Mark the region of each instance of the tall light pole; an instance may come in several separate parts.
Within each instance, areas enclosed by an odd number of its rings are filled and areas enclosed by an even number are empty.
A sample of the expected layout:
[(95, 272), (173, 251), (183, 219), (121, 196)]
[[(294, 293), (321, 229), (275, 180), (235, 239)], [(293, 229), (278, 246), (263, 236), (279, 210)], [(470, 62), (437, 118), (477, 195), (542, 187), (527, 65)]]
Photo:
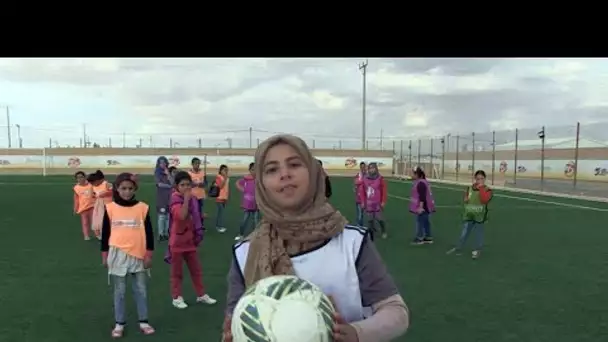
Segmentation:
[(12, 146), (11, 128), (10, 113), (10, 109), (8, 105), (3, 105), (5, 106), (0, 106), (5, 108), (6, 112), (7, 131), (8, 147), (9, 148), (13, 147)]
[(368, 64), (368, 60), (366, 58), (365, 62), (359, 63), (359, 69), (362, 73), (363, 77), (362, 88), (363, 86), (362, 97), (362, 150), (366, 150), (366, 73)]
[(21, 148), (23, 147), (21, 135), (21, 126), (18, 124), (16, 124), (17, 131), (18, 143), (18, 147)]

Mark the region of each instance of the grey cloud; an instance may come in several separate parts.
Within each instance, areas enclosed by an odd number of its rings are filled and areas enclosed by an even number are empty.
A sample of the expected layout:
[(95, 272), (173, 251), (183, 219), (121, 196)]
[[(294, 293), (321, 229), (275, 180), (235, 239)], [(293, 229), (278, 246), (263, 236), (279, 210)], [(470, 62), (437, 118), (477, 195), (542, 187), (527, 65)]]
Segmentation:
[(445, 58), (419, 58), (417, 59), (398, 59), (393, 61), (393, 66), (396, 71), (410, 73), (423, 73), (435, 68), (439, 68), (444, 74), (458, 76), (462, 75), (483, 74), (488, 72), (505, 61), (502, 59), (483, 59)]
[[(23, 62), (10, 67), (0, 67), (0, 78), (24, 82), (47, 81), (88, 85), (121, 86), (120, 90), (133, 107), (166, 107), (193, 111), (182, 114), (185, 122), (200, 121), (205, 130), (239, 130), (251, 126), (257, 129), (272, 132), (284, 131), (318, 136), (320, 140), (343, 139), (357, 146), (361, 131), (361, 95), (362, 77), (357, 67), (358, 59), (262, 60), (258, 61), (216, 60), (212, 62), (200, 60), (127, 60), (119, 60), (116, 68), (96, 68), (88, 64), (62, 65), (60, 72), (45, 67), (43, 62)], [(607, 120), (608, 107), (583, 107), (586, 89), (596, 85), (591, 81), (578, 84), (574, 91), (565, 92), (563, 81), (541, 76), (528, 71), (531, 65), (542, 65), (543, 61), (532, 62), (500, 59), (409, 59), (381, 60), (371, 59), (370, 73), (385, 68), (387, 72), (418, 74), (437, 68), (444, 74), (456, 76), (483, 74), (492, 71), (499, 77), (510, 74), (509, 70), (517, 70), (523, 75), (516, 83), (502, 90), (459, 91), (440, 95), (414, 93), (405, 87), (378, 88), (369, 82), (367, 100), (368, 136), (375, 139), (380, 135), (401, 137), (479, 132), (478, 139), (488, 140), (491, 122), (509, 119), (530, 130), (522, 130), (522, 137), (532, 138), (543, 124), (552, 135), (566, 135), (571, 133), (576, 120)], [(272, 92), (288, 89), (285, 94), (310, 93), (321, 90), (343, 99), (344, 107), (340, 110), (322, 110), (310, 102), (302, 101), (295, 95), (293, 100), (272, 96)], [(412, 110), (430, 113), (429, 127), (409, 127), (403, 123), (406, 113)], [(209, 108), (192, 109), (185, 104), (202, 100), (209, 102)], [(602, 139), (606, 134), (590, 127), (587, 131), (594, 139)], [(223, 73), (234, 72), (229, 82), (220, 82)], [(499, 139), (511, 139), (512, 131), (498, 133)], [(292, 78), (300, 80), (301, 85), (284, 81)], [(180, 125), (177, 121), (171, 120), (171, 124)], [(220, 114), (222, 123), (215, 119)], [(187, 124), (189, 129), (197, 129)]]

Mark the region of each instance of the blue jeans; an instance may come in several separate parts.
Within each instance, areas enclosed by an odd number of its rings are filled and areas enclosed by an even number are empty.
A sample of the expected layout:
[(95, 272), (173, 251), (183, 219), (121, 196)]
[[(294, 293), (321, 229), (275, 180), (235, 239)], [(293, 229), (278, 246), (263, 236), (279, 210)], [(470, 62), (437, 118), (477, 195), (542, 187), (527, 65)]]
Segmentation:
[(204, 199), (198, 199), (199, 208), (201, 216), (202, 218), (203, 213), (204, 203)]
[(472, 231), (475, 231), (476, 237), (475, 250), (481, 250), (483, 246), (484, 238), (484, 223), (479, 223), (472, 221), (466, 221), (463, 226), (463, 228), (456, 249), (462, 249), (466, 242)]
[(159, 237), (168, 236), (169, 234), (168, 229), (169, 231), (169, 217), (168, 213), (159, 213), (157, 218), (158, 232)]
[(126, 324), (125, 302), (127, 278), (131, 278), (132, 288), (138, 314), (138, 318), (140, 322), (147, 322), (148, 318), (147, 292), (146, 283), (147, 272), (139, 272), (132, 274), (128, 274), (124, 277), (112, 275), (111, 277), (113, 285), (114, 299), (114, 306), (115, 322), (118, 324)]
[(216, 229), (223, 228), (224, 221), (223, 218), (225, 208), (226, 204), (225, 202), (216, 202), (217, 209), (216, 220)]
[(358, 203), (356, 203), (356, 224), (359, 226), (363, 226), (363, 214), (364, 216), (363, 210), (360, 204)]
[(244, 214), (243, 219), (240, 225), (240, 235), (243, 236), (245, 235), (248, 229), (250, 221), (254, 221), (252, 223), (254, 229), (256, 227), (259, 220), (259, 211), (255, 210), (256, 211), (248, 210), (244, 210)]
[(426, 238), (432, 238), (430, 223), (430, 219), (429, 218), (430, 214), (427, 212), (423, 212), (425, 213), (417, 214), (416, 217), (416, 239), (418, 240), (422, 240)]

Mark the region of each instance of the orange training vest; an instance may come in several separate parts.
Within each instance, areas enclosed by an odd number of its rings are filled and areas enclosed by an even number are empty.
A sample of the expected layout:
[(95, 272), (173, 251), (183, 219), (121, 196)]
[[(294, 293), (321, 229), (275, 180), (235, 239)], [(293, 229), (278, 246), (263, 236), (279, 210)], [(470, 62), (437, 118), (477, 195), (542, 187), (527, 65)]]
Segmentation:
[[(97, 186), (93, 186), (93, 190), (96, 196), (97, 195), (107, 192), (107, 191), (111, 191), (112, 187), (108, 182), (104, 180), (102, 183)], [(112, 202), (112, 197), (104, 197), (103, 199), (105, 204)]]
[(145, 221), (149, 208), (147, 204), (140, 202), (132, 207), (127, 207), (121, 206), (113, 202), (106, 204), (106, 209), (110, 222), (111, 236), (110, 234), (109, 245), (122, 250), (126, 253), (139, 259), (144, 259), (146, 252), (146, 244)]
[[(198, 183), (202, 184), (204, 180), (205, 173), (204, 172), (199, 170), (199, 172), (188, 171), (189, 174), (192, 179), (193, 183)], [(204, 188), (197, 187), (193, 187), (192, 190), (192, 194), (195, 198), (200, 199), (204, 199), (206, 195), (205, 192)]]
[[(229, 179), (228, 177), (224, 187), (220, 188), (220, 190), (218, 196), (216, 200), (218, 202), (225, 202), (228, 200), (229, 194), (229, 187), (230, 189), (229, 183)], [(224, 180), (224, 176), (223, 176), (219, 174), (216, 177), (216, 184), (219, 188), (220, 183)]]
[(93, 194), (93, 189), (90, 184), (82, 185), (76, 184), (74, 187), (74, 191), (77, 196), (78, 200), (78, 208), (77, 213), (79, 214), (89, 209), (93, 208), (95, 201)]

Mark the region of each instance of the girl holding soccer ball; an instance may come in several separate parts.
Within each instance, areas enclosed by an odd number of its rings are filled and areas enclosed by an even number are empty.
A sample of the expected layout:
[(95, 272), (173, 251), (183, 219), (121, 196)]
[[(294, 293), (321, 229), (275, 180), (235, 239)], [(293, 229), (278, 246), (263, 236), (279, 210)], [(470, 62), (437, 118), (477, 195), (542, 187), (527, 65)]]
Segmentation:
[(255, 156), (256, 190), (256, 201), (263, 218), (252, 234), (234, 246), (234, 258), (228, 277), (228, 296), (223, 338), (226, 342), (232, 342), (231, 319), (235, 306), (245, 291), (259, 280), (276, 275), (295, 275), (316, 285), (333, 300), (336, 310), (334, 317), (333, 340), (345, 342), (377, 342), (390, 341), (405, 333), (409, 323), (409, 313), (396, 285), (386, 268), (366, 229), (361, 227), (347, 225), (347, 219), (328, 202), (325, 195), (324, 173), (303, 140), (290, 135), (279, 135), (270, 138), (259, 146)]

